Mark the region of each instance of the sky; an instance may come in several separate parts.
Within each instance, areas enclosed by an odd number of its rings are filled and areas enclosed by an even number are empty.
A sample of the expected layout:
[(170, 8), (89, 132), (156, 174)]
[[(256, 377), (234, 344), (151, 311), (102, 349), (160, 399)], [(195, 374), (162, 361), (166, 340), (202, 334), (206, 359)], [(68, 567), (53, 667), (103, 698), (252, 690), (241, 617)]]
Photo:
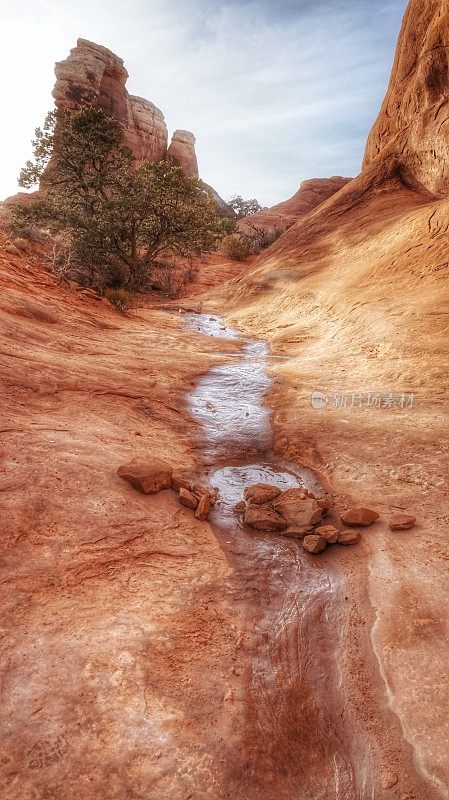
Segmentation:
[(239, 194), (268, 206), (292, 196), (303, 179), (335, 175), (352, 176), (359, 172), (366, 138), (385, 94), (406, 0), (198, 0), (1, 0), (0, 52), (3, 120), (0, 129), (0, 199), (17, 192), (17, 173), (31, 154), (31, 137), (53, 104), (54, 62), (65, 59), (79, 36), (104, 45), (123, 58), (130, 76), (127, 85), (129, 92), (152, 100), (164, 113), (170, 134), (177, 128), (192, 130), (197, 138), (197, 151), (201, 177), (227, 199)]

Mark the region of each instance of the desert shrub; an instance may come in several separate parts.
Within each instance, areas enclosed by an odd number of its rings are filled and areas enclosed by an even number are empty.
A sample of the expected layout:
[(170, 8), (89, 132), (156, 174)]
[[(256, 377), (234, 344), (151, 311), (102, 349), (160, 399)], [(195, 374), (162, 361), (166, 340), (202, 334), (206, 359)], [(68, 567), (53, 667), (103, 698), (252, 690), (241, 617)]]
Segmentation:
[(251, 248), (245, 237), (238, 233), (234, 233), (223, 238), (221, 245), (222, 251), (229, 257), (235, 260), (242, 261), (246, 260), (251, 253)]
[(247, 222), (245, 234), (241, 234), (247, 243), (251, 253), (253, 254), (257, 254), (272, 245), (283, 233), (283, 229), (276, 228), (272, 230), (270, 230), (264, 227), (255, 225), (253, 223)]
[(135, 297), (133, 293), (124, 289), (120, 289), (107, 288), (104, 294), (105, 298), (122, 313), (124, 313), (135, 307)]
[(198, 273), (198, 266), (191, 257), (187, 263), (185, 271), (185, 278), (186, 282), (190, 282), (194, 280), (194, 279)]
[(184, 265), (179, 263), (167, 262), (158, 261), (155, 265), (152, 274), (152, 281), (151, 288), (161, 292), (169, 297), (173, 299), (179, 296), (183, 287), (187, 281)]
[(30, 243), (27, 238), (25, 238), (22, 236), (18, 236), (12, 239), (12, 244), (20, 251), (25, 253), (29, 253), (31, 251), (31, 247)]
[(59, 110), (48, 115), (42, 129), (37, 129), (34, 142), (34, 160), (27, 162), (19, 181), (24, 188), (30, 188), (39, 182), (46, 194), (29, 204), (18, 204), (12, 208), (15, 224), (29, 227), (47, 225), (51, 234), (62, 233), (70, 237), (73, 257), (71, 263), (81, 282), (101, 291), (105, 288), (123, 288), (131, 291), (140, 290), (149, 282), (155, 261), (163, 256), (187, 256), (211, 250), (222, 235), (223, 227), (216, 205), (202, 183), (168, 162), (146, 163), (134, 170), (132, 152), (124, 145), (122, 127), (98, 108), (84, 107), (77, 111)]
[(233, 210), (238, 220), (246, 216), (255, 214), (263, 210), (262, 207), (256, 199), (244, 200), (240, 195), (232, 197), (228, 202), (228, 206)]

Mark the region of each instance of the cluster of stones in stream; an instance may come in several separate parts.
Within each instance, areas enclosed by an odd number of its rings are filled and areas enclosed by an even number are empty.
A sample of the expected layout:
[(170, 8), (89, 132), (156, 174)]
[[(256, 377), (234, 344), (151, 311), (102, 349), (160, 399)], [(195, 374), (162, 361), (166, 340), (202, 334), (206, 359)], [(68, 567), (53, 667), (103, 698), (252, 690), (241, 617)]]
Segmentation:
[[(317, 554), (323, 552), (328, 545), (337, 544), (348, 546), (358, 544), (361, 539), (360, 533), (351, 528), (369, 526), (378, 520), (380, 515), (376, 511), (363, 507), (354, 507), (340, 513), (339, 520), (348, 527), (341, 529), (332, 524), (324, 524), (324, 519), (332, 510), (332, 499), (327, 496), (317, 497), (310, 491), (304, 488), (292, 488), (282, 491), (274, 485), (258, 483), (245, 488), (243, 500), (236, 504), (235, 511), (242, 519), (245, 524), (259, 531), (274, 532), (301, 540), (304, 548), (308, 553)], [(390, 530), (404, 530), (413, 526), (416, 519), (407, 515), (396, 515), (390, 521)]]
[(215, 488), (205, 486), (195, 481), (191, 474), (184, 470), (175, 472), (171, 465), (160, 459), (155, 458), (147, 459), (137, 458), (127, 464), (119, 467), (117, 474), (124, 480), (128, 482), (138, 491), (144, 494), (155, 494), (164, 489), (171, 489), (177, 493), (180, 503), (194, 511), (196, 519), (204, 522), (208, 517), (212, 506), (216, 504), (218, 492)]
[[(235, 506), (236, 513), (242, 517), (244, 524), (260, 531), (275, 532), (301, 540), (306, 551), (314, 554), (323, 552), (328, 545), (337, 544), (348, 546), (358, 544), (361, 538), (360, 533), (350, 529), (356, 527), (368, 527), (380, 518), (377, 512), (364, 507), (353, 507), (339, 514), (339, 520), (348, 527), (340, 529), (331, 524), (324, 524), (324, 519), (332, 510), (332, 499), (327, 496), (317, 497), (310, 491), (304, 488), (291, 488), (283, 491), (274, 485), (258, 483), (244, 488), (244, 499)], [(158, 458), (137, 458), (118, 469), (118, 475), (143, 494), (155, 494), (164, 489), (171, 489), (176, 492), (180, 503), (193, 511), (197, 520), (206, 521), (211, 509), (218, 501), (218, 489), (198, 483), (188, 470), (174, 470), (170, 464)], [(407, 530), (416, 523), (416, 518), (403, 514), (396, 514), (389, 520), (390, 530)]]

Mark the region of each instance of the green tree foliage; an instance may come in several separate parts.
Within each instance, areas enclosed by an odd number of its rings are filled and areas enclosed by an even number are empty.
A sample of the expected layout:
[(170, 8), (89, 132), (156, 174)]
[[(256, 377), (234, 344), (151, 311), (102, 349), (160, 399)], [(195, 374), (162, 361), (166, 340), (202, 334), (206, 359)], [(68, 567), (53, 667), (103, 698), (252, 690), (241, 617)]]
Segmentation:
[(96, 108), (87, 107), (75, 112), (59, 111), (48, 115), (42, 129), (37, 130), (34, 142), (34, 160), (27, 163), (20, 176), (21, 185), (29, 189), (39, 182), (44, 196), (32, 204), (16, 206), (13, 211), (16, 224), (45, 226), (52, 232), (69, 232), (75, 262), (84, 268), (83, 281), (103, 290), (106, 286), (144, 289), (151, 280), (151, 266), (159, 257), (176, 255), (189, 256), (210, 250), (222, 235), (223, 225), (212, 198), (197, 179), (185, 175), (182, 170), (164, 161), (156, 164), (146, 163), (134, 170), (132, 152), (124, 146), (122, 131), (118, 123)]
[(239, 195), (232, 198), (228, 203), (235, 213), (238, 219), (257, 213), (263, 209), (262, 207), (256, 199), (245, 200)]

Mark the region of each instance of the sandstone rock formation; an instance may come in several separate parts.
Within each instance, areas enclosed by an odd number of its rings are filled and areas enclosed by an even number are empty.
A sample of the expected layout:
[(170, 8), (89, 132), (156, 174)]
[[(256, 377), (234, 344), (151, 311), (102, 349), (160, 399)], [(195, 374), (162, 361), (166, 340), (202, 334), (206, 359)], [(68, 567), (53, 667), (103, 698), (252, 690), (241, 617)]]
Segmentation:
[[(284, 458), (309, 465), (319, 464), (332, 484), (334, 497), (360, 498), (372, 508), (382, 508), (382, 520), (375, 524), (380, 536), (369, 533), (350, 556), (356, 564), (353, 575), (344, 575), (345, 597), (366, 609), (367, 630), (354, 637), (370, 652), (347, 696), (349, 707), (362, 686), (381, 686), (372, 725), (364, 726), (379, 770), (370, 794), (380, 798), (382, 774), (391, 770), (398, 776), (398, 797), (439, 798), (449, 796), (448, 720), (444, 710), (447, 696), (447, 616), (446, 579), (449, 550), (446, 519), (440, 510), (449, 505), (446, 432), (449, 428), (447, 382), (449, 269), (448, 265), (449, 77), (446, 63), (449, 41), (449, 13), (443, 0), (411, 0), (405, 17), (387, 97), (369, 138), (362, 173), (329, 199), (292, 225), (245, 273), (220, 291), (217, 302), (229, 304), (232, 323), (254, 335), (267, 335), (275, 352), (287, 359), (271, 368), (277, 388), (272, 393), (278, 453)], [(413, 533), (413, 556), (411, 560), (409, 536), (390, 534), (387, 521), (399, 509), (411, 509), (421, 522)], [(310, 397), (318, 388), (329, 400), (320, 411), (312, 409)], [(354, 628), (349, 622), (342, 634), (346, 655)], [(402, 392), (415, 395), (414, 407), (401, 408)], [(378, 391), (382, 403), (376, 410), (368, 404), (370, 393)], [(354, 532), (340, 534), (340, 545), (354, 540)], [(353, 682), (350, 673), (343, 668), (342, 685)], [(394, 724), (382, 713), (382, 708), (395, 716)], [(391, 764), (391, 742), (397, 742)]]
[(269, 484), (253, 484), (253, 485), (246, 487), (244, 491), (244, 498), (249, 504), (260, 505), (272, 501), (281, 494), (281, 490), (277, 487)]
[(339, 533), (338, 529), (331, 525), (321, 525), (315, 528), (315, 533), (320, 536), (324, 538), (328, 544), (334, 544), (338, 541)]
[(380, 172), (387, 166), (397, 169), (405, 184), (415, 188), (424, 187), (436, 195), (446, 195), (449, 189), (449, 111), (448, 96), (449, 74), (449, 27), (448, 8), (445, 0), (411, 0), (405, 14), (388, 90), (379, 115), (368, 139), (364, 162), (365, 168), (375, 165)]
[(56, 83), (52, 93), (58, 108), (76, 109), (85, 104), (97, 103), (104, 112), (118, 120), (123, 128), (125, 141), (134, 154), (137, 166), (146, 161), (157, 162), (169, 156), (172, 162), (185, 170), (188, 175), (199, 175), (195, 151), (195, 137), (187, 131), (176, 131), (168, 148), (168, 133), (163, 113), (151, 101), (129, 94), (126, 88), (128, 74), (122, 59), (104, 47), (83, 39), (78, 39), (76, 47), (72, 49), (68, 58), (55, 65)]
[(270, 208), (244, 218), (238, 224), (239, 230), (249, 233), (252, 225), (270, 230), (278, 229), (283, 231), (292, 225), (343, 188), (352, 179), (341, 177), (308, 179), (301, 183), (298, 191), (289, 199)]
[(252, 505), (245, 511), (244, 520), (245, 524), (262, 531), (281, 531), (287, 529), (287, 523), (283, 517), (279, 514), (268, 504), (261, 505)]
[(198, 166), (195, 148), (195, 136), (190, 132), (182, 130), (176, 130), (173, 135), (170, 145), (167, 152), (167, 158), (174, 164), (181, 167), (187, 176), (198, 177)]
[(348, 546), (356, 545), (361, 541), (361, 537), (360, 533), (353, 531), (342, 531), (338, 536), (337, 542), (341, 545)]
[(390, 530), (395, 531), (407, 530), (413, 528), (416, 522), (416, 518), (412, 516), (404, 514), (395, 514), (390, 518), (389, 522), (389, 526)]
[(325, 538), (319, 535), (313, 534), (304, 537), (303, 542), (303, 548), (308, 552), (312, 554), (318, 554), (322, 552), (326, 549), (327, 543)]

